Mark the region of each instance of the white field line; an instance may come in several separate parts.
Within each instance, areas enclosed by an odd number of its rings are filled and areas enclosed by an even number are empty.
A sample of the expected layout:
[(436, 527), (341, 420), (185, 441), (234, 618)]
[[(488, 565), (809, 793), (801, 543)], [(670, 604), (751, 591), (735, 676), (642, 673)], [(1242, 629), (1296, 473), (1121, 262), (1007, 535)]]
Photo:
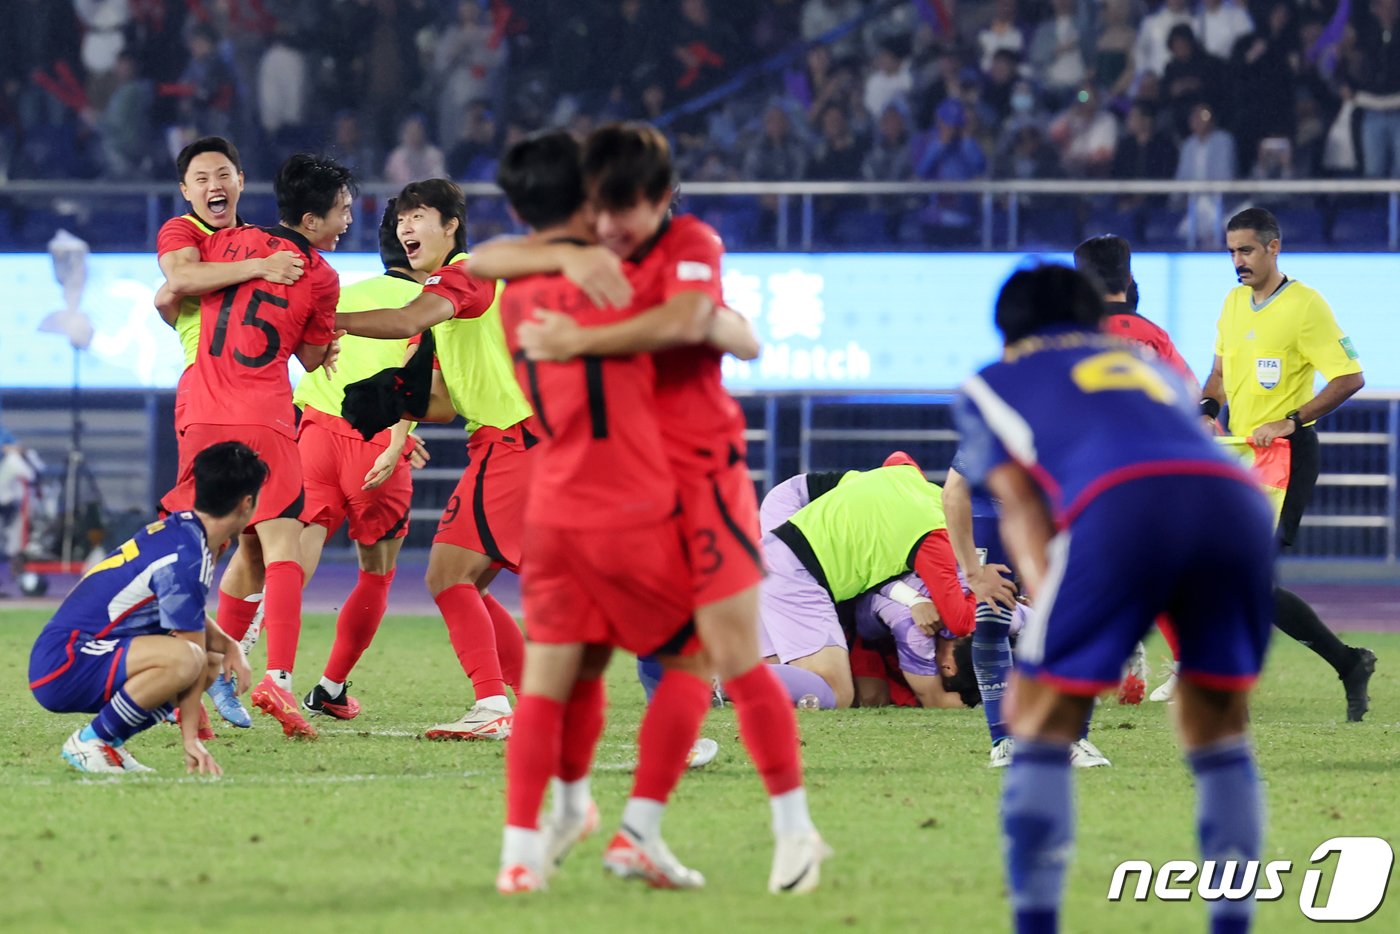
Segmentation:
[(158, 784), (163, 785), (184, 784), (291, 785), (310, 785), (356, 783), (380, 781), (431, 781), (480, 777), (487, 773), (472, 771), (449, 771), (411, 774), (385, 774), (371, 773), (336, 775), (278, 775), (264, 774), (242, 775), (226, 775), (219, 779), (206, 776), (146, 774), (81, 778), (69, 780), (54, 778), (37, 778), (0, 781), (0, 786), (13, 787), (57, 786), (102, 786)]

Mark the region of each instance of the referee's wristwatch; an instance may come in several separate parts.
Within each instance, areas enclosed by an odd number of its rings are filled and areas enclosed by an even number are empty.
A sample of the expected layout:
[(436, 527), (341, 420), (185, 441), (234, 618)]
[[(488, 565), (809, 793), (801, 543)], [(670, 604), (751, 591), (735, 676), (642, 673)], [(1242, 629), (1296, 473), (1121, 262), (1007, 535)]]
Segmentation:
[(1285, 419), (1293, 423), (1294, 427), (1294, 433), (1296, 433), (1304, 427), (1304, 423), (1299, 414), (1299, 410), (1294, 410), (1286, 414)]

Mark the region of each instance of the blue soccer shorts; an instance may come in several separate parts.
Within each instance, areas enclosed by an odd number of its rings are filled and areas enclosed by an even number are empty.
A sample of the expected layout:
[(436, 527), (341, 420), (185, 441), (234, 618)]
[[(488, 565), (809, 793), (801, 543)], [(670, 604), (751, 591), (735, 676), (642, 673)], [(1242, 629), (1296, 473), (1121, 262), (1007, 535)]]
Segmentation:
[(126, 661), (132, 637), (104, 639), (76, 630), (46, 630), (41, 633), (32, 650), (29, 668), (30, 687), (37, 701), (46, 709), (56, 713), (97, 713), (126, 681)]

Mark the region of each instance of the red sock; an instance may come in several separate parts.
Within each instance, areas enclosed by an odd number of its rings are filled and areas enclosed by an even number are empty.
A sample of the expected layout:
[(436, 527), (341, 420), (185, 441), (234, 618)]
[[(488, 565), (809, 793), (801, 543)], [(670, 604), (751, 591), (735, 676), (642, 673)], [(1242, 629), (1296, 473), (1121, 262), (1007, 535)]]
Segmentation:
[(799, 739), (794, 707), (786, 692), (766, 664), (760, 663), (744, 674), (724, 683), (724, 690), (734, 703), (741, 738), (763, 780), (769, 796), (778, 796), (802, 786), (802, 770)]
[(294, 670), (300, 631), (304, 576), (300, 563), (293, 561), (278, 561), (267, 565), (266, 572), (264, 604), (268, 670)]
[(638, 735), (638, 760), (631, 797), (665, 802), (685, 771), (687, 755), (699, 735), (701, 726), (709, 707), (712, 688), (710, 682), (684, 671), (666, 670), (662, 677), (643, 718)]
[(598, 678), (577, 681), (564, 709), (564, 729), (558, 775), (562, 781), (573, 782), (585, 777), (589, 773), (597, 743), (604, 729), (606, 697), (603, 678)]
[(442, 591), (435, 599), (447, 627), (450, 640), (464, 671), (472, 681), (476, 697), (480, 698), (505, 694), (505, 687), (496, 645), (494, 627), (489, 613), (476, 586), (469, 584), (459, 584)]
[(537, 830), (539, 813), (546, 789), (559, 764), (565, 705), (546, 697), (528, 694), (518, 698), (513, 720), (511, 741), (506, 744), (507, 809), (506, 825)]
[(250, 627), (262, 600), (252, 600), (232, 596), (220, 590), (216, 621), (220, 629), (228, 636), (236, 641), (242, 640)]
[(525, 643), (519, 622), (491, 595), (488, 593), (480, 595), (493, 622), (498, 657), (503, 679), (517, 695), (519, 694), (524, 661)]
[(389, 590), (394, 577), (393, 569), (383, 576), (361, 570), (355, 587), (345, 600), (337, 617), (335, 639), (323, 674), (328, 680), (343, 683), (373, 640), (387, 609)]
[(1158, 615), (1156, 622), (1157, 626), (1168, 646), (1175, 661), (1180, 661), (1180, 642), (1173, 621), (1166, 613)]

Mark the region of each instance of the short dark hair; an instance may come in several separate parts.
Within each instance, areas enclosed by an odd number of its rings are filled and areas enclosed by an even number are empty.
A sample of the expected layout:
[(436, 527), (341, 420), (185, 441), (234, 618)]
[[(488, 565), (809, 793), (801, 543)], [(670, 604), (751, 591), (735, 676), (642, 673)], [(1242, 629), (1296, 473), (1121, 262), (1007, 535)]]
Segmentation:
[(199, 155), (211, 152), (222, 154), (227, 157), (239, 173), (243, 172), (240, 155), (235, 145), (227, 139), (217, 136), (206, 136), (187, 144), (179, 153), (176, 160), (177, 179), (183, 182), (191, 162)]
[(583, 175), (590, 195), (604, 208), (619, 210), (631, 209), (641, 198), (654, 203), (675, 189), (676, 179), (670, 145), (663, 134), (653, 126), (639, 122), (610, 123), (594, 131), (584, 144)]
[(1179, 39), (1184, 39), (1190, 42), (1193, 48), (1197, 48), (1199, 44), (1193, 27), (1187, 23), (1179, 23), (1169, 31), (1166, 43), (1169, 49), (1173, 42)]
[(499, 163), (496, 180), (519, 219), (533, 230), (545, 229), (565, 222), (577, 212), (586, 199), (581, 162), (581, 147), (575, 138), (564, 129), (552, 129), (535, 133), (511, 146)]
[(273, 183), (280, 221), (290, 224), (299, 224), (307, 213), (323, 218), (332, 209), (341, 190), (347, 189), (353, 197), (359, 190), (351, 170), (327, 156), (298, 153), (288, 158), (279, 169)]
[(1125, 238), (1114, 235), (1101, 235), (1084, 240), (1074, 251), (1075, 268), (1080, 272), (1089, 275), (1101, 285), (1105, 295), (1126, 292), (1132, 279), (1131, 266), (1131, 247)]
[(441, 216), (443, 225), (455, 218), (459, 223), (454, 239), (455, 251), (464, 252), (467, 246), (465, 196), (460, 186), (446, 178), (431, 178), (410, 183), (404, 187), (397, 197), (397, 213), (403, 213), (418, 208), (432, 208), (437, 210)]
[(247, 495), (255, 499), (268, 476), (268, 467), (248, 445), (235, 441), (227, 441), (211, 445), (196, 455), (192, 465), (195, 489), (194, 509), (213, 517), (221, 518), (232, 513)]
[(1281, 231), (1277, 218), (1269, 211), (1262, 208), (1248, 208), (1232, 216), (1225, 227), (1227, 231), (1254, 230), (1262, 243), (1266, 244), (1274, 240), (1281, 240)]
[(386, 270), (393, 268), (410, 268), (410, 263), (405, 250), (397, 234), (397, 199), (392, 197), (387, 200), (378, 230), (379, 246), (379, 254), (383, 265)]
[(1044, 264), (1017, 272), (1010, 277), (1000, 291), (995, 308), (995, 322), (1007, 346), (1048, 327), (1067, 326), (1088, 330), (1098, 330), (1106, 309), (1098, 291), (1086, 276), (1066, 266), (1057, 264)]
[(954, 640), (953, 657), (958, 673), (952, 676), (941, 675), (942, 683), (945, 691), (958, 694), (966, 707), (977, 707), (982, 701), (972, 657), (971, 635)]

